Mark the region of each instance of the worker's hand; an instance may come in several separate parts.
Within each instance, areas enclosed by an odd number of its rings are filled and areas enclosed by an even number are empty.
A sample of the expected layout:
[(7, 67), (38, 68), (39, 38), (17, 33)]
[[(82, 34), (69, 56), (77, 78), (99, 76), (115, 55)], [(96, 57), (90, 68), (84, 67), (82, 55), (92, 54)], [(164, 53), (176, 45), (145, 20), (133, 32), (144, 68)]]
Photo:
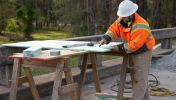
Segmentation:
[(101, 45), (108, 44), (107, 40), (103, 38), (98, 42), (100, 43), (99, 48)]
[(114, 52), (119, 52), (119, 47), (117, 46), (113, 46), (113, 48), (111, 50)]

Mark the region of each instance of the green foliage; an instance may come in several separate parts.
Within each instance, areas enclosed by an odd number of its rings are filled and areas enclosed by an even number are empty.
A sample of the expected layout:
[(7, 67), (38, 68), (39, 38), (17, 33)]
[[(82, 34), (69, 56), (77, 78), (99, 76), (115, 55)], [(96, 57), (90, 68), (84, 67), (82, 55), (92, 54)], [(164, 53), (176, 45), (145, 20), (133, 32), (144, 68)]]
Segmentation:
[(102, 58), (103, 61), (115, 59), (120, 58), (117, 56), (113, 56), (107, 55), (103, 55)]
[(35, 18), (35, 10), (33, 5), (33, 1), (31, 0), (27, 0), (25, 4), (20, 7), (19, 8), (17, 12), (17, 16), (18, 18), (21, 22), (23, 26), (22, 25), (23, 29), (23, 30), (25, 34), (24, 36), (25, 40), (29, 40), (32, 39), (31, 34), (33, 31), (33, 23), (35, 19), (34, 16)]
[(86, 36), (88, 31), (88, 28), (86, 24), (73, 24), (71, 28), (71, 31), (70, 36), (75, 36), (73, 37), (80, 36)]
[(47, 40), (60, 39), (67, 38), (68, 37), (68, 33), (55, 31), (48, 31), (44, 30), (46, 31), (38, 31), (33, 34), (32, 35), (33, 39), (38, 40)]
[(2, 31), (6, 29), (7, 24), (7, 20), (10, 18), (14, 18), (16, 16), (15, 7), (14, 3), (12, 3), (8, 1), (4, 1), (0, 2), (0, 35)]
[(19, 25), (17, 25), (17, 20), (13, 18), (9, 19), (7, 21), (6, 31), (11, 32), (15, 32), (19, 31)]

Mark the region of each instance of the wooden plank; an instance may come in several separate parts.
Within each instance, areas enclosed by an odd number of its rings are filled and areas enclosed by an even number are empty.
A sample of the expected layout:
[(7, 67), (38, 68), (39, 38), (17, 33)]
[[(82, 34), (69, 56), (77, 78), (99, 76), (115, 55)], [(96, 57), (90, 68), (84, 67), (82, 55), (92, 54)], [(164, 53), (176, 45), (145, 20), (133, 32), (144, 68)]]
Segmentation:
[[(65, 58), (64, 61), (64, 72), (67, 84), (71, 84), (74, 83), (73, 77), (71, 72), (71, 68), (67, 67), (69, 66), (69, 58)], [(77, 90), (76, 92), (76, 87), (74, 88), (73, 86), (74, 89), (75, 90), (70, 93), (71, 100), (77, 100), (77, 92), (76, 94)]]
[(87, 66), (88, 54), (86, 54), (88, 53), (84, 54), (83, 59), (83, 61), (81, 65), (82, 65), (81, 68), (80, 78), (79, 82), (78, 95), (79, 93), (78, 99), (81, 100), (81, 99), (83, 96), (83, 87), (85, 79), (86, 72)]
[(10, 93), (9, 100), (16, 100), (17, 90), (18, 79), (18, 75), (20, 64), (20, 60), (18, 59), (14, 59), (14, 62), (12, 76), (12, 82), (10, 90)]
[[(95, 93), (95, 96), (100, 97), (110, 98), (114, 98), (114, 99), (118, 97), (115, 95), (110, 94), (106, 93)], [(123, 96), (123, 99), (126, 100), (130, 100), (132, 98), (129, 96)]]
[(49, 60), (45, 60), (47, 61), (39, 60), (41, 61), (37, 60), (32, 60), (24, 59), (22, 63), (22, 65), (24, 65), (26, 67), (42, 67), (51, 68), (55, 68), (58, 62), (61, 58), (57, 58), (59, 59)]
[(106, 55), (110, 55), (113, 56), (111, 55), (116, 56), (122, 56), (126, 54), (125, 52), (115, 52), (112, 51), (108, 52), (103, 52), (105, 53), (96, 52), (96, 54)]
[[(18, 77), (18, 86), (26, 82), (28, 82), (28, 80), (26, 76), (21, 76), (23, 77)], [(8, 80), (9, 87), (10, 85), (11, 87), (12, 80)]]
[(87, 53), (86, 51), (78, 51), (64, 50), (60, 50), (60, 55), (55, 56), (51, 56), (50, 53), (51, 50), (45, 50), (41, 52), (38, 56), (34, 57), (24, 57), (22, 53), (16, 53), (9, 57), (12, 58), (26, 59), (31, 60), (53, 60), (58, 58), (62, 58), (67, 56), (76, 55)]
[(106, 93), (95, 93), (95, 96), (100, 97), (113, 98), (117, 98), (117, 95), (114, 95)]
[(37, 88), (36, 88), (34, 80), (31, 72), (30, 68), (26, 67), (22, 67), (24, 68), (25, 75), (27, 76), (30, 87), (34, 100), (40, 100), (40, 98)]
[(62, 86), (58, 88), (58, 95), (67, 94), (68, 93), (75, 92), (75, 89), (77, 85), (76, 83), (72, 83), (74, 84), (69, 84)]
[(52, 100), (59, 100), (58, 90), (61, 86), (62, 80), (62, 75), (64, 64), (64, 59), (60, 59), (58, 62), (57, 67), (56, 65), (56, 70), (54, 83), (52, 95)]
[(157, 50), (153, 50), (152, 55), (152, 56), (159, 55), (166, 55), (171, 53), (175, 51), (175, 49), (155, 49)]
[(124, 55), (123, 62), (122, 66), (121, 67), (120, 82), (118, 90), (119, 92), (117, 94), (117, 100), (123, 100), (123, 96), (124, 88), (126, 77), (126, 70), (129, 65), (129, 55)]
[(92, 66), (93, 76), (96, 88), (96, 92), (101, 92), (100, 83), (100, 82), (97, 69), (96, 60), (96, 54), (95, 53), (91, 53), (90, 55)]

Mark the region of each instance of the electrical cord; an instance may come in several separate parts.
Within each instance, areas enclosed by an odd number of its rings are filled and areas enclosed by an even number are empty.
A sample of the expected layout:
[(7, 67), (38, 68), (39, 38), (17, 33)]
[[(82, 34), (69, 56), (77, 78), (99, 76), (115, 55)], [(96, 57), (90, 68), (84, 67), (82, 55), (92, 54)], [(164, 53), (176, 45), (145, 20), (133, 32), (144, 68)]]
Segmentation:
[[(155, 75), (151, 74), (147, 74), (153, 77), (155, 79), (153, 80), (148, 80), (150, 88), (151, 87), (155, 87), (160, 85), (160, 83)], [(131, 88), (132, 90), (132, 86), (129, 86), (129, 84), (132, 82), (130, 81), (126, 82), (125, 83), (125, 88), (124, 93), (130, 93), (132, 92)], [(120, 82), (117, 78), (115, 85), (114, 83), (110, 88), (110, 90), (115, 91), (113, 92), (118, 92), (118, 87)], [(127, 85), (128, 84), (128, 87)]]

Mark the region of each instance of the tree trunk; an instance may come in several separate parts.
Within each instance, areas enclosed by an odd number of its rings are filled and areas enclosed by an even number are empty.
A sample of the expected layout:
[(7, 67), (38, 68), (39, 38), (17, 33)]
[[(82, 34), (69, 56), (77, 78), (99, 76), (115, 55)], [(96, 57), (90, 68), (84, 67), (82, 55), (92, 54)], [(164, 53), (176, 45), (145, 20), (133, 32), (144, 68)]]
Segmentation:
[(176, 13), (176, 0), (173, 0), (173, 8), (172, 12), (173, 10), (172, 19), (172, 25), (175, 26), (176, 26), (176, 15), (175, 17)]
[(165, 14), (164, 18), (161, 18), (166, 20), (162, 20), (162, 22), (163, 28), (170, 27), (169, 24), (169, 15), (170, 11), (169, 6), (169, 1), (171, 0), (165, 0), (165, 3), (164, 1), (162, 5), (165, 6), (165, 9), (161, 11), (165, 11), (162, 13), (166, 13)]
[(87, 18), (88, 22), (88, 35), (95, 35), (95, 19), (94, 6), (93, 7), (94, 3), (94, 0), (87, 0), (87, 8), (88, 18), (87, 16), (88, 20)]
[[(99, 0), (101, 1), (100, 4), (101, 2), (100, 7), (101, 13), (98, 19), (100, 20), (100, 23), (107, 24), (107, 22), (106, 22), (109, 18), (108, 14), (109, 14), (108, 10), (109, 12), (109, 2), (111, 1), (107, 0)], [(107, 20), (103, 19), (106, 18), (108, 15), (108, 19)]]
[[(88, 33), (86, 28), (87, 28), (87, 10), (86, 10), (86, 0), (79, 0), (79, 10), (80, 10), (80, 13), (78, 17), (79, 19), (76, 19), (79, 20), (79, 23), (78, 24), (77, 23), (74, 23), (75, 25), (79, 26), (79, 29), (78, 30), (79, 30), (79, 32), (81, 31), (81, 33), (78, 33), (78, 35), (86, 35)], [(80, 20), (81, 19), (81, 20)]]
[(161, 27), (161, 20), (162, 22), (161, 17), (161, 6), (162, 8), (161, 2), (163, 1), (159, 0), (155, 0), (157, 1), (153, 2), (153, 8), (154, 6), (153, 15), (152, 21), (153, 19), (152, 23), (153, 21), (153, 28), (156, 28), (154, 29), (159, 28)]
[(138, 12), (143, 18), (147, 19), (147, 14), (148, 16), (147, 9), (147, 0), (138, 0), (137, 3), (139, 7)]
[(109, 25), (108, 26), (114, 22), (117, 18), (117, 12), (119, 4), (121, 1), (122, 0), (112, 0), (110, 3), (110, 7), (109, 11), (110, 9), (109, 14)]

